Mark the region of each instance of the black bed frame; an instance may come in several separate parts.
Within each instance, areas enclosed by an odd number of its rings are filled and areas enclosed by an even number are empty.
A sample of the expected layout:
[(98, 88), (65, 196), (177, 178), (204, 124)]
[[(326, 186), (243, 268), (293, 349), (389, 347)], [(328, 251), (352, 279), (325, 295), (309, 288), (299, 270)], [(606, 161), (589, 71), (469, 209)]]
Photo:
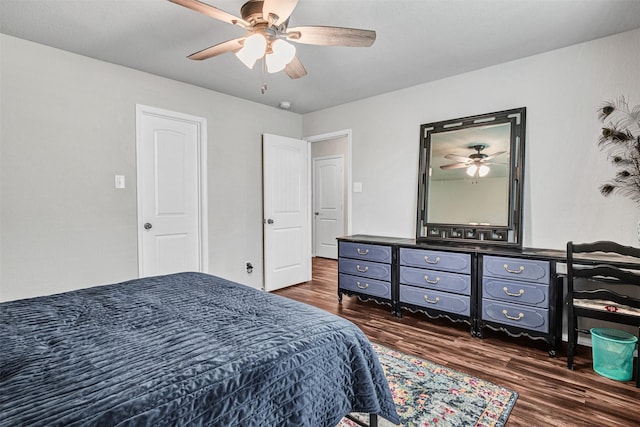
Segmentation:
[(345, 417), (354, 422), (360, 426), (365, 427), (378, 427), (378, 421), (377, 414), (369, 414), (369, 424), (365, 424), (365, 423), (355, 418), (349, 414), (345, 416)]

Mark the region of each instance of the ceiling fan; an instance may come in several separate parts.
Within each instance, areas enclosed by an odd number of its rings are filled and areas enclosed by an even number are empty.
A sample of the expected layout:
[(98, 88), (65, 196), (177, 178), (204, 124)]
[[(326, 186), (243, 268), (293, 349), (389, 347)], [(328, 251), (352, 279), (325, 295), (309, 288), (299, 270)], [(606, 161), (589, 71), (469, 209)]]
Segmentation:
[(197, 0), (169, 0), (175, 3), (211, 17), (243, 28), (246, 32), (243, 36), (217, 44), (189, 55), (188, 59), (199, 60), (207, 59), (228, 52), (233, 52), (247, 67), (252, 68), (257, 61), (264, 57), (267, 71), (272, 73), (284, 70), (290, 78), (295, 79), (305, 76), (307, 72), (295, 53), (295, 47), (287, 41), (305, 44), (329, 46), (367, 47), (372, 45), (376, 37), (375, 31), (340, 27), (318, 26), (304, 26), (288, 28), (289, 19), (299, 0), (249, 0), (240, 8), (242, 19)]
[(477, 151), (466, 157), (454, 154), (447, 154), (443, 157), (450, 160), (458, 161), (455, 163), (440, 166), (441, 169), (446, 170), (463, 168), (467, 168), (467, 174), (471, 176), (478, 176), (483, 177), (487, 175), (490, 169), (488, 165), (498, 165), (503, 163), (489, 162), (493, 159), (507, 152), (505, 151), (500, 151), (489, 155), (481, 152), (488, 146), (482, 144), (476, 144), (469, 147), (470, 148)]

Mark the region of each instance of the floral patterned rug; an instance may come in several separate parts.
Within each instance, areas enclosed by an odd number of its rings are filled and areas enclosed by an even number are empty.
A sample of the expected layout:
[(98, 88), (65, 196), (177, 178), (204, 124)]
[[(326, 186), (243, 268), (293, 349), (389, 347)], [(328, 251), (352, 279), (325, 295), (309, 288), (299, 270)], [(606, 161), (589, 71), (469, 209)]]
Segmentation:
[[(460, 427), (464, 426), (499, 427), (504, 426), (518, 396), (516, 392), (452, 369), (372, 343), (387, 377), (398, 413), (404, 427), (416, 426), (425, 427), (439, 426), (444, 427)], [(357, 424), (345, 418), (337, 427), (357, 427)], [(379, 427), (395, 426), (386, 420), (378, 418)], [(353, 414), (361, 420), (368, 422), (368, 416)]]

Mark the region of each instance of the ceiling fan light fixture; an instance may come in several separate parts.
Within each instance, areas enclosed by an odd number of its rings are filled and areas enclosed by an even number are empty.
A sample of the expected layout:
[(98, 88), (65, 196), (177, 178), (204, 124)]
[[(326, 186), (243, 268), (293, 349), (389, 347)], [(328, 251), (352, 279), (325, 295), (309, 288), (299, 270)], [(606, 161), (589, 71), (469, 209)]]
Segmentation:
[(266, 62), (268, 73), (275, 73), (283, 70), (290, 61), (295, 57), (296, 51), (295, 46), (281, 39), (278, 39), (271, 43), (271, 53), (266, 54)]
[(264, 55), (267, 45), (265, 37), (260, 34), (253, 34), (245, 39), (243, 47), (235, 55), (250, 69), (252, 69), (256, 62)]
[(486, 176), (490, 171), (490, 170), (489, 166), (482, 164), (479, 167), (478, 165), (474, 163), (469, 166), (466, 170), (467, 175), (471, 177), (477, 176), (482, 177)]
[(475, 175), (478, 168), (477, 167), (475, 164), (473, 164), (469, 166), (466, 171), (467, 175), (472, 177)]

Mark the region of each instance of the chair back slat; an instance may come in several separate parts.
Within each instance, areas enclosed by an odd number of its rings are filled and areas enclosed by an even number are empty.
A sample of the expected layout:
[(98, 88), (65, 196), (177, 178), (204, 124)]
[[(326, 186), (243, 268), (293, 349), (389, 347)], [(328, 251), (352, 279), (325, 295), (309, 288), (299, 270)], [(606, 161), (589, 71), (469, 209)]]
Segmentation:
[(574, 244), (571, 242), (573, 249), (571, 250), (575, 253), (591, 253), (595, 252), (612, 253), (633, 257), (640, 258), (640, 248), (636, 248), (631, 246), (627, 246), (621, 245), (615, 242), (607, 241), (596, 241), (598, 242), (588, 243)]
[(617, 284), (640, 285), (640, 274), (625, 270), (620, 269), (614, 266), (603, 264), (592, 266), (579, 266), (573, 265), (573, 276), (581, 278), (595, 278), (600, 277), (608, 279), (607, 283)]
[(623, 295), (611, 290), (605, 289), (598, 289), (594, 290), (584, 290), (574, 291), (574, 299), (603, 300), (613, 302), (620, 305), (624, 305), (638, 309), (640, 309), (640, 299), (631, 297), (627, 295)]

